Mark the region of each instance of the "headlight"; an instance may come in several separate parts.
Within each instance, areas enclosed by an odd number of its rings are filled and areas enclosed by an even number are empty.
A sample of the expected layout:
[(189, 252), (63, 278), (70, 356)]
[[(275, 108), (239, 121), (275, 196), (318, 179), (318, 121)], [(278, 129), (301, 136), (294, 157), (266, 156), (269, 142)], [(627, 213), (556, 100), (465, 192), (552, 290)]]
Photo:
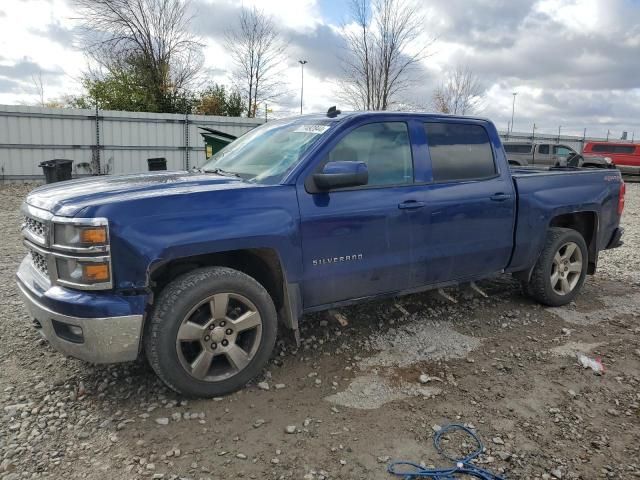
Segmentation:
[(110, 240), (108, 220), (104, 218), (75, 218), (53, 217), (52, 221), (51, 246), (50, 256), (54, 264), (50, 264), (50, 273), (52, 281), (61, 285), (84, 290), (91, 290), (110, 289), (113, 285), (110, 251)]
[(63, 250), (77, 252), (95, 252), (100, 251), (104, 252), (108, 251), (109, 243), (109, 236), (108, 227), (106, 219), (93, 219), (89, 225), (81, 222), (72, 222), (54, 223), (53, 238), (53, 248)]
[(55, 256), (57, 279), (59, 283), (71, 286), (102, 287), (110, 287), (111, 283), (111, 275), (109, 257), (88, 257), (84, 258), (78, 257)]
[(604, 157), (605, 162), (609, 164), (610, 164), (614, 161), (611, 160), (613, 159), (609, 157)]

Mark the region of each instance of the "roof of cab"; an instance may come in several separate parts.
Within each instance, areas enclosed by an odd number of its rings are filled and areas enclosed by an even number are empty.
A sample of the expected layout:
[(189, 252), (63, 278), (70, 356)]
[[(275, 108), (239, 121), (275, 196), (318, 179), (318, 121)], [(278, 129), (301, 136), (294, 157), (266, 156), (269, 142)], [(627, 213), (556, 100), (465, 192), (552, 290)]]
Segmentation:
[(371, 116), (380, 117), (396, 117), (400, 116), (415, 117), (442, 119), (450, 118), (455, 119), (465, 119), (477, 121), (489, 122), (490, 120), (486, 118), (480, 117), (456, 115), (430, 112), (415, 112), (393, 111), (349, 111), (345, 112), (341, 112), (331, 118), (327, 113), (316, 113), (306, 114), (299, 117), (300, 119), (332, 121), (339, 122), (350, 118), (367, 117)]

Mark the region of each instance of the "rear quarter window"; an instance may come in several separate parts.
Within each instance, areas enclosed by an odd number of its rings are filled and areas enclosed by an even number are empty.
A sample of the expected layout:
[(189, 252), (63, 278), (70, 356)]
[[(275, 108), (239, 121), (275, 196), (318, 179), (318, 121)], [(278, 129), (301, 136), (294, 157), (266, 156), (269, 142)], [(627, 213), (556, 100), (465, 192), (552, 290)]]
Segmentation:
[(518, 153), (527, 154), (531, 152), (531, 148), (532, 148), (530, 144), (509, 144), (505, 143), (504, 145), (503, 143), (504, 148), (507, 153)]
[(591, 150), (592, 152), (603, 153), (628, 154), (632, 154), (635, 153), (636, 147), (633, 145), (619, 145), (601, 144), (593, 145)]
[(488, 134), (482, 126), (478, 125), (451, 123), (425, 123), (425, 128), (432, 164), (433, 178), (435, 182), (474, 180), (489, 178), (496, 176), (496, 169), (492, 150)]

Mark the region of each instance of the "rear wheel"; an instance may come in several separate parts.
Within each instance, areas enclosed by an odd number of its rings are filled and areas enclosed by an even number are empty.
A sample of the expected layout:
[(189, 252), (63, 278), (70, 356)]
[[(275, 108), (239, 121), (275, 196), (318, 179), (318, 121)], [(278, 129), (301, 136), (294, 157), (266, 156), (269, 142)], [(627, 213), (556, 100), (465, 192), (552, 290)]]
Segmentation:
[(149, 362), (156, 373), (169, 387), (181, 393), (193, 396), (210, 397), (227, 394), (242, 387), (259, 373), (267, 362), (274, 346), (277, 330), (277, 318), (272, 299), (263, 287), (252, 278), (236, 270), (215, 267), (197, 270), (182, 276), (170, 283), (160, 294), (145, 333), (145, 349)]
[(540, 303), (551, 306), (560, 306), (570, 303), (579, 292), (584, 282), (587, 271), (588, 253), (585, 241), (581, 234), (574, 230), (563, 228), (551, 228), (548, 232), (544, 248), (534, 268), (530, 281), (524, 284), (524, 289), (526, 293)]

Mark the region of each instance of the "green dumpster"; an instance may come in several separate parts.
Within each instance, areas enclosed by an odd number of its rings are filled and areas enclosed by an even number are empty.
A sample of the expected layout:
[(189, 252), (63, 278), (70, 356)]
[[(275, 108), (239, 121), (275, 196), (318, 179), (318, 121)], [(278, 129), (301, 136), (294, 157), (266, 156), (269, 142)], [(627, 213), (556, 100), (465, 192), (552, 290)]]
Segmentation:
[(237, 138), (236, 136), (223, 132), (217, 130), (204, 127), (198, 127), (204, 131), (200, 133), (205, 143), (205, 152), (206, 160)]

